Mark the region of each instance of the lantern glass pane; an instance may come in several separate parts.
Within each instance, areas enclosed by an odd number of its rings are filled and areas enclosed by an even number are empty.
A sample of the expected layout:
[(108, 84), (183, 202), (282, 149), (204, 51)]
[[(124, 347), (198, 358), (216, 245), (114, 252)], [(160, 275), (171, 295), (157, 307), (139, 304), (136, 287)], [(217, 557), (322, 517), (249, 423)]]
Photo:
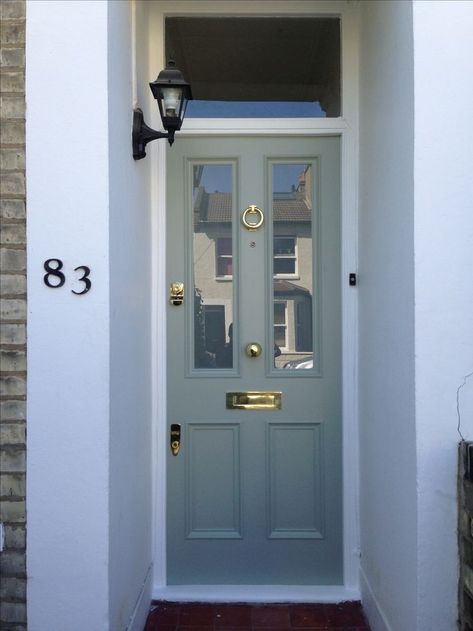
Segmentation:
[(178, 87), (170, 87), (166, 88), (162, 88), (163, 112), (165, 117), (177, 118), (179, 117), (181, 105), (182, 93), (182, 89)]

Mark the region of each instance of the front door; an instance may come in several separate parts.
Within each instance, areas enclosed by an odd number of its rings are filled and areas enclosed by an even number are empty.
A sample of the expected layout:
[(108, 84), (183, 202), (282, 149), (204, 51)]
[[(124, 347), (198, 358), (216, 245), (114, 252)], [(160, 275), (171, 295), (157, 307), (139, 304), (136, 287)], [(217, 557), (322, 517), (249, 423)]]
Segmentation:
[(342, 584), (341, 406), (339, 137), (197, 137), (180, 139), (168, 151), (167, 176), (167, 283), (184, 282), (184, 298), (176, 297), (168, 305), (167, 377), (168, 381), (167, 584), (330, 585)]

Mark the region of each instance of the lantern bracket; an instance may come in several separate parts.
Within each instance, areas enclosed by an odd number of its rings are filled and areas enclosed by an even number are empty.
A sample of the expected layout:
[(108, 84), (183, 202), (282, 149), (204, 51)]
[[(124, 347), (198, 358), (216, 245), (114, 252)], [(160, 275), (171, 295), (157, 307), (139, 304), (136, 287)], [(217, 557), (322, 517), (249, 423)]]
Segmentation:
[(161, 132), (150, 128), (144, 121), (143, 111), (139, 107), (133, 110), (133, 132), (132, 136), (133, 148), (133, 158), (136, 160), (140, 160), (146, 156), (145, 146), (152, 140), (163, 138), (167, 138), (170, 145), (173, 145), (175, 130), (171, 128), (168, 132)]

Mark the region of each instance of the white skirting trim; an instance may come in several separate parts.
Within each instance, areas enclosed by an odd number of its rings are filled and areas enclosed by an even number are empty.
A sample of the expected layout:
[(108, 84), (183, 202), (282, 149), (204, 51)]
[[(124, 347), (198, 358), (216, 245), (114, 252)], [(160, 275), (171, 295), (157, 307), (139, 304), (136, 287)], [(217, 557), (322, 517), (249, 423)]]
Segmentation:
[(360, 568), (360, 584), (361, 598), (364, 612), (369, 622), (372, 631), (393, 631), (387, 620), (381, 607), (374, 594), (370, 584), (362, 568)]
[(149, 567), (139, 595), (128, 625), (126, 631), (142, 631), (144, 628), (150, 607), (151, 600), (153, 569), (152, 563)]
[(312, 586), (300, 585), (296, 586), (274, 585), (267, 586), (260, 585), (172, 585), (170, 586), (155, 586), (153, 590), (153, 599), (183, 602), (235, 602), (256, 603), (287, 602), (334, 603), (346, 601), (360, 600), (360, 594), (359, 590), (347, 588), (343, 586)]

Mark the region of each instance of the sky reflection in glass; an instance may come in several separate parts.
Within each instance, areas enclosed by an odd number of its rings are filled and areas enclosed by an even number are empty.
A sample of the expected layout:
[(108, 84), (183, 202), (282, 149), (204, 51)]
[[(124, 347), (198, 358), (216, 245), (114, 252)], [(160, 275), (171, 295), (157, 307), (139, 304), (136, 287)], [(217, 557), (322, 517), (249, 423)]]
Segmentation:
[(300, 102), (294, 101), (290, 102), (268, 101), (221, 101), (199, 100), (191, 100), (188, 104), (186, 114), (186, 118), (289, 118), (326, 117), (325, 113), (321, 108), (319, 102)]

